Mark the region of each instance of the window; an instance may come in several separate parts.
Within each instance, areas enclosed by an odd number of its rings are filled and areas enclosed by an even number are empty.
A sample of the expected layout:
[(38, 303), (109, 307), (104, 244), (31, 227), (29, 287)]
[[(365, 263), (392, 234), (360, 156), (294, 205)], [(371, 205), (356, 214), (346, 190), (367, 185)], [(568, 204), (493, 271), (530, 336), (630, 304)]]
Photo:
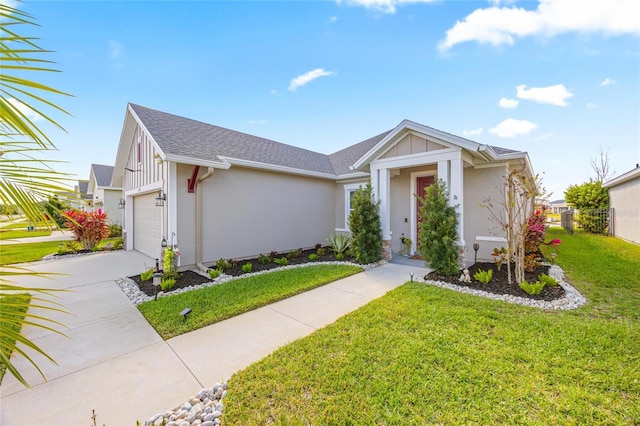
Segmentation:
[(353, 208), (352, 205), (352, 200), (356, 190), (365, 185), (365, 183), (359, 183), (355, 184), (344, 184), (345, 196), (345, 216), (344, 227), (347, 231), (349, 227), (348, 218)]

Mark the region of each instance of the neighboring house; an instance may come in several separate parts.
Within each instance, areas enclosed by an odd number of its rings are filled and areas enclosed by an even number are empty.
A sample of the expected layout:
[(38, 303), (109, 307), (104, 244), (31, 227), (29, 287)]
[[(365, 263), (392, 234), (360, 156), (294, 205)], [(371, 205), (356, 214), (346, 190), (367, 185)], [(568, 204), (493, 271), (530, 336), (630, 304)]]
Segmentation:
[(480, 243), (478, 258), (490, 259), (491, 250), (504, 244), (504, 239), (492, 232), (496, 226), (489, 220), (489, 211), (478, 205), (489, 196), (499, 204), (505, 173), (518, 168), (533, 176), (529, 159), (526, 153), (481, 144), (410, 121), (404, 120), (395, 128), (330, 155), (322, 154), (136, 105), (128, 104), (117, 154), (112, 186), (123, 188), (126, 202), (124, 223), (127, 249), (134, 249), (155, 258), (160, 256), (162, 239), (179, 246), (182, 266), (215, 262), (219, 258), (247, 258), (262, 253), (312, 247), (334, 232), (347, 232), (351, 193), (370, 181), (380, 205), (383, 244), (387, 258), (391, 250), (400, 251), (400, 234), (410, 237), (415, 251), (418, 219), (416, 199), (413, 194), (420, 193), (436, 178), (442, 178), (448, 185), (451, 203), (458, 206), (460, 244), (466, 248), (466, 260), (473, 260), (473, 243)]
[(121, 187), (116, 187), (112, 186), (112, 182), (114, 167), (105, 165), (95, 164), (91, 164), (90, 176), (87, 185), (86, 193), (90, 197), (88, 210), (95, 210), (102, 209), (107, 215), (109, 224), (123, 224), (123, 216), (122, 209), (118, 208), (119, 201), (123, 196)]
[(556, 214), (560, 214), (566, 211), (570, 210), (570, 208), (567, 204), (564, 199), (560, 199), (562, 200), (556, 200), (549, 203), (549, 205), (551, 209), (551, 213)]
[(615, 236), (635, 243), (640, 245), (640, 165), (636, 165), (636, 168), (605, 183), (601, 186), (608, 189), (610, 200), (610, 207), (613, 208), (613, 227)]

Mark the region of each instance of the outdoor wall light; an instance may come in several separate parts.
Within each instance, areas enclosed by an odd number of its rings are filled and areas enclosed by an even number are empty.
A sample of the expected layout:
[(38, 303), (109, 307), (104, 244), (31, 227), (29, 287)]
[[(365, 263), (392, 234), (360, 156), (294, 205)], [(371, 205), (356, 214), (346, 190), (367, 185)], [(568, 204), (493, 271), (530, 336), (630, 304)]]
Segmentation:
[(125, 207), (125, 200), (122, 198), (120, 198), (117, 207), (118, 205), (118, 209), (124, 209)]
[(166, 238), (163, 238), (161, 242), (161, 246), (162, 248), (166, 248), (167, 246), (167, 242)]
[(475, 250), (474, 260), (474, 264), (477, 263), (477, 253), (480, 247), (478, 243), (474, 243), (473, 246), (474, 252)]
[(164, 204), (166, 200), (166, 193), (163, 192), (162, 189), (160, 189), (156, 198), (155, 199), (155, 205), (158, 206), (164, 206)]
[(157, 272), (153, 274), (153, 281), (152, 281), (154, 288), (154, 300), (158, 301), (157, 300), (157, 290), (161, 283), (163, 274), (158, 272)]

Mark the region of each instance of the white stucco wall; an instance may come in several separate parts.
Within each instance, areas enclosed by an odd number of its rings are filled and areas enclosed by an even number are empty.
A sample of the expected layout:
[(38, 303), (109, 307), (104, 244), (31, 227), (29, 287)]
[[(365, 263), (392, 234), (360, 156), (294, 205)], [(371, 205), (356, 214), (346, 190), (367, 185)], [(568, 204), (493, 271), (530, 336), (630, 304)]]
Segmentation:
[(610, 205), (614, 210), (614, 224), (615, 236), (626, 240), (640, 244), (640, 177), (609, 188)]
[[(213, 176), (201, 184), (203, 209), (202, 244), (203, 263), (209, 263), (221, 258), (247, 258), (274, 250), (280, 251), (311, 247), (318, 243), (325, 244), (325, 239), (335, 228), (335, 183), (331, 181), (256, 170), (234, 166), (227, 170), (216, 169)], [(191, 176), (192, 166), (178, 165), (178, 239), (182, 265), (195, 264), (195, 194), (187, 194), (186, 181)], [(201, 169), (200, 176), (206, 171)]]

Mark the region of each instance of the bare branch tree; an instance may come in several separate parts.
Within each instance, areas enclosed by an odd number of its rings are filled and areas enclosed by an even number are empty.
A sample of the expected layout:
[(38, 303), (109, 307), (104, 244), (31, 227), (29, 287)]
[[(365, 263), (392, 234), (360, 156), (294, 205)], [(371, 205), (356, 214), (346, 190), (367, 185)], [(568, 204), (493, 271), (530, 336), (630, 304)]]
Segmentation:
[(591, 165), (593, 169), (596, 174), (596, 181), (603, 183), (611, 178), (615, 172), (610, 170), (609, 155), (609, 149), (605, 153), (602, 148), (601, 146), (599, 155), (591, 160)]

